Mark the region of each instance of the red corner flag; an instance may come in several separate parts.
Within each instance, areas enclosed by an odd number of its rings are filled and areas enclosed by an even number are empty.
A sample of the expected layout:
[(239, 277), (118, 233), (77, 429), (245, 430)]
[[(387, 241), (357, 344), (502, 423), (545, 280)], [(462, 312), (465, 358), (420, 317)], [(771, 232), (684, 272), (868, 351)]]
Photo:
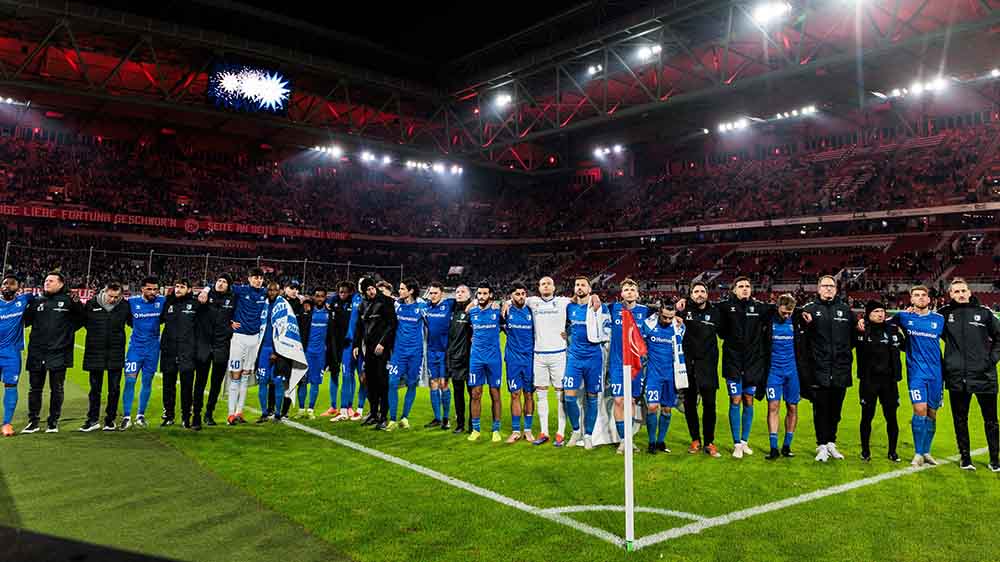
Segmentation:
[(629, 310), (625, 309), (622, 311), (623, 349), (622, 365), (631, 367), (631, 375), (634, 380), (638, 376), (642, 368), (641, 357), (647, 355), (647, 348), (639, 328)]

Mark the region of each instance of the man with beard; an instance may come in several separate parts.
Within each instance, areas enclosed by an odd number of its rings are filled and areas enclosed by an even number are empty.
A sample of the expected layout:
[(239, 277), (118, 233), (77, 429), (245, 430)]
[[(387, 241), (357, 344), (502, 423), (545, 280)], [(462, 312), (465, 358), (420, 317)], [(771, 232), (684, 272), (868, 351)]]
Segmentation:
[(866, 303), (864, 327), (856, 331), (854, 344), (856, 349), (861, 409), (860, 433), (862, 450), (861, 457), (866, 463), (871, 460), (870, 440), (876, 408), (880, 402), (886, 426), (888, 441), (888, 459), (893, 462), (901, 461), (897, 453), (899, 429), (896, 413), (899, 403), (898, 383), (902, 378), (902, 369), (900, 353), (904, 345), (904, 338), (897, 326), (885, 324), (886, 308), (883, 303), (872, 300)]
[[(366, 396), (365, 385), (359, 384), (362, 367), (359, 359), (354, 358), (352, 345), (358, 312), (362, 297), (348, 281), (339, 282), (336, 294), (330, 296), (327, 301), (328, 307), (332, 310), (335, 325), (334, 332), (342, 335), (337, 344), (337, 349), (340, 354), (339, 371), (331, 368), (329, 389), (330, 403), (329, 409), (319, 415), (322, 417), (331, 417), (331, 422), (336, 422), (349, 420), (356, 421), (361, 420)], [(341, 376), (340, 409), (337, 408), (337, 396), (338, 380)], [(356, 386), (358, 399), (356, 411), (352, 406)], [(336, 364), (331, 358), (330, 365)]]
[(449, 419), (451, 400), (451, 391), (448, 384), (447, 355), (449, 330), (456, 301), (454, 298), (444, 298), (443, 285), (435, 280), (428, 285), (428, 299), (425, 315), (427, 327), (427, 367), (429, 375), (431, 402), (434, 419), (424, 427), (431, 428), (440, 426), (443, 431), (449, 429)]
[(125, 328), (132, 318), (129, 303), (122, 298), (122, 286), (116, 282), (110, 282), (85, 307), (85, 325), (86, 333), (83, 369), (89, 373), (90, 388), (88, 413), (85, 421), (80, 428), (80, 432), (90, 432), (102, 428), (99, 422), (101, 396), (104, 377), (107, 372), (108, 392), (103, 431), (112, 431), (116, 429), (117, 408), (125, 359), (126, 337)]
[(524, 422), (523, 439), (533, 443), (532, 425), (534, 409), (534, 388), (533, 365), (534, 328), (531, 310), (526, 306), (527, 288), (523, 283), (515, 282), (511, 295), (511, 300), (504, 303), (502, 314), (502, 327), (507, 336), (504, 359), (506, 364), (506, 373), (511, 400), (512, 433), (506, 442), (511, 445), (522, 438), (522, 413)]
[(368, 397), (372, 404), (372, 410), (363, 424), (374, 425), (375, 430), (383, 430), (387, 429), (388, 401), (388, 376), (386, 368), (393, 347), (397, 321), (394, 304), (391, 298), (379, 292), (374, 281), (365, 277), (359, 284), (364, 298), (359, 309), (352, 352), (354, 359), (364, 359), (364, 383), (367, 387)]
[[(592, 340), (588, 328), (588, 309), (592, 306), (591, 289), (589, 278), (579, 275), (574, 282), (574, 294), (573, 301), (567, 305), (566, 311), (569, 337), (569, 345), (567, 353), (566, 369), (563, 379), (564, 397), (566, 414), (574, 431), (566, 445), (573, 447), (582, 441), (586, 450), (593, 449), (592, 436), (598, 414), (598, 396), (603, 386), (603, 368), (602, 341)], [(606, 306), (601, 304), (598, 312), (599, 316), (598, 328), (606, 334), (610, 334), (610, 320)], [(582, 390), (586, 395), (583, 434), (581, 435), (578, 395)]]
[(141, 295), (129, 297), (128, 302), (130, 307), (132, 332), (130, 338), (124, 368), (125, 381), (122, 395), (123, 405), (123, 417), (118, 428), (123, 431), (128, 430), (132, 425), (131, 414), (135, 388), (138, 378), (141, 373), (141, 385), (136, 423), (137, 427), (146, 427), (145, 413), (147, 408), (159, 359), (160, 331), (160, 315), (162, 314), (165, 297), (159, 295), (159, 280), (151, 276), (141, 280)]
[[(618, 436), (621, 441), (617, 451), (623, 454), (626, 425), (624, 418), (623, 371), (623, 310), (629, 310), (637, 326), (642, 326), (650, 313), (648, 307), (638, 303), (639, 296), (638, 285), (632, 278), (626, 278), (621, 284), (621, 301), (607, 306), (611, 317), (611, 338), (609, 354), (609, 380), (614, 401), (614, 407), (613, 412)], [(631, 399), (638, 405), (642, 397), (642, 385), (637, 383), (631, 386), (632, 395)], [(628, 431), (632, 431), (632, 420), (628, 420)], [(665, 408), (672, 408), (674, 404), (664, 404)]]
[[(202, 421), (209, 426), (215, 426), (214, 411), (226, 375), (229, 350), (233, 333), (231, 324), (237, 300), (231, 290), (231, 278), (227, 273), (218, 277), (212, 288), (206, 287), (199, 296), (199, 301), (203, 303), (197, 316), (195, 354), (196, 372), (194, 386), (192, 424), (200, 425)], [(207, 399), (205, 403), (203, 420), (200, 418), (206, 385), (209, 389)]]
[(256, 361), (256, 378), (261, 414), (256, 423), (260, 424), (271, 420), (280, 418), (280, 410), (274, 411), (273, 376), (275, 372), (275, 362), (277, 357), (274, 352), (272, 331), (273, 326), (271, 321), (276, 301), (281, 291), (280, 285), (272, 280), (267, 286), (265, 311), (263, 319), (264, 324), (263, 333)]
[[(687, 370), (693, 381), (693, 388), (689, 388), (684, 394), (684, 412), (691, 439), (691, 444), (688, 449), (688, 453), (695, 454), (702, 450), (710, 456), (715, 458), (722, 457), (714, 443), (716, 420), (716, 397), (719, 381), (718, 367), (719, 359), (718, 332), (720, 325), (720, 306), (709, 302), (707, 285), (695, 281), (691, 286), (688, 301), (682, 300), (677, 303), (678, 312), (684, 315), (686, 327), (684, 338), (684, 348)], [(699, 429), (699, 421), (697, 407), (699, 396), (703, 410), (702, 419), (703, 434)]]
[(45, 276), (43, 294), (34, 299), (28, 309), (25, 322), (32, 326), (32, 330), (26, 363), (26, 367), (29, 372), (29, 423), (21, 432), (30, 434), (40, 430), (39, 419), (42, 403), (42, 395), (46, 380), (50, 382), (50, 405), (46, 433), (57, 433), (64, 396), (64, 384), (67, 370), (73, 366), (75, 333), (84, 323), (83, 310), (78, 297), (69, 293), (65, 286), (65, 278), (60, 272), (54, 271)]
[(472, 428), (468, 441), (477, 441), (481, 433), (480, 421), (482, 392), (483, 385), (488, 385), (491, 402), (492, 424), (492, 442), (500, 442), (502, 438), (500, 431), (500, 420), (502, 409), (500, 390), (502, 371), (500, 348), (500, 311), (492, 303), (492, 289), (488, 283), (481, 281), (476, 292), (476, 304), (468, 311), (472, 330), (472, 340), (469, 370), (469, 383), (471, 398), (471, 409), (470, 420)]
[(2, 435), (6, 437), (13, 437), (15, 432), (11, 423), (18, 399), (18, 382), (20, 377), (24, 344), (24, 326), (25, 314), (34, 299), (30, 294), (18, 294), (20, 285), (19, 281), (14, 275), (8, 274), (3, 277), (0, 289), (0, 381), (4, 385), (3, 404)]

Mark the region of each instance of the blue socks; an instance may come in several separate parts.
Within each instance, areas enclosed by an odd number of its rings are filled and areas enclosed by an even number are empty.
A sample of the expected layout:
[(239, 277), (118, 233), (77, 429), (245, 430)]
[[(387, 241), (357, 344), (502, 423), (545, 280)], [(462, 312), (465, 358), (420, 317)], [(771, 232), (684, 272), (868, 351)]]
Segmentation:
[(144, 415), (149, 401), (153, 383), (154, 373), (147, 374), (144, 370), (142, 374), (142, 384), (139, 397), (139, 402), (138, 415)]
[(512, 415), (512, 432), (521, 432), (521, 416), (517, 415)]
[[(267, 405), (268, 406), (267, 402), (268, 384), (262, 381), (258, 381), (258, 396), (260, 404), (260, 410), (263, 415), (269, 414)], [(140, 408), (140, 416), (142, 413), (142, 408)], [(140, 400), (141, 402), (141, 395)]]
[(318, 399), (319, 391), (319, 384), (309, 384), (308, 401), (308, 409), (314, 409)]
[[(353, 373), (347, 373), (343, 374), (343, 384), (341, 385), (340, 398), (341, 407), (347, 408), (351, 407), (354, 392), (353, 379)], [(331, 373), (330, 378), (330, 386), (329, 391), (331, 408), (337, 408), (337, 399), (336, 395), (337, 383), (337, 379), (341, 373)]]
[(646, 420), (647, 429), (648, 437), (648, 441), (650, 445), (654, 444), (656, 441), (658, 421), (658, 417), (659, 417), (657, 412), (653, 412), (651, 413), (647, 413)]
[(501, 423), (500, 420), (493, 420), (492, 425), (492, 432), (496, 432), (500, 431), (501, 427)]
[(740, 405), (730, 403), (729, 410), (729, 419), (733, 442), (738, 444), (740, 441)]
[(533, 415), (524, 415), (524, 424), (523, 431), (527, 432), (532, 430), (533, 422)]
[(769, 440), (770, 448), (773, 449), (777, 449), (778, 435), (776, 432), (770, 432), (769, 435)]
[[(337, 409), (337, 406), (338, 374), (332, 373), (331, 372), (329, 392), (331, 408)], [(343, 390), (347, 390), (346, 379)], [(348, 394), (349, 398), (353, 393), (353, 388), (350, 394)], [(343, 392), (341, 396), (343, 400)]]
[(123, 415), (126, 417), (130, 417), (134, 396), (135, 386), (137, 381), (136, 377), (126, 376), (125, 378), (124, 387), (122, 391), (122, 397)]
[(564, 407), (566, 415), (570, 422), (574, 432), (579, 431), (579, 417), (580, 413), (578, 401), (576, 396), (564, 395)]
[(929, 454), (936, 430), (936, 420), (927, 416), (925, 423), (924, 450), (924, 454)]
[(744, 404), (742, 412), (742, 426), (741, 441), (746, 441), (748, 440), (752, 424), (754, 410), (754, 406)]
[(471, 426), (474, 431), (481, 431), (481, 429), (480, 418), (476, 417), (475, 417), (471, 419)]
[(920, 416), (913, 414), (911, 423), (912, 427), (915, 450), (916, 455), (921, 455), (925, 454), (923, 447), (925, 440), (925, 432), (926, 434), (925, 422), (928, 418), (925, 416)]
[(596, 424), (597, 416), (598, 400), (597, 396), (592, 396), (588, 395), (586, 399), (585, 426), (585, 435), (592, 435)]
[(624, 439), (625, 433), (625, 426), (624, 421), (616, 421), (616, 428), (619, 439)]
[(787, 447), (786, 448), (790, 447), (793, 439), (793, 432), (786, 432), (784, 438), (783, 447)]
[(298, 407), (301, 409), (305, 407), (307, 391), (308, 384), (301, 384), (297, 386), (297, 399)]
[[(358, 386), (358, 409), (363, 409), (364, 407), (367, 395), (366, 385), (360, 384)], [(350, 395), (353, 396), (353, 387)], [(348, 407), (350, 406), (348, 402)]]
[(274, 414), (278, 417), (280, 417), (282, 413), (285, 390), (284, 385), (285, 380), (277, 376), (274, 381), (275, 410)]
[(448, 419), (449, 418), (451, 402), (452, 396), (450, 386), (449, 388), (442, 390), (440, 397), (442, 409), (443, 419)]
[(389, 376), (388, 397), (389, 420), (396, 421), (397, 417), (399, 397), (398, 395), (399, 389), (399, 376)]
[(402, 415), (403, 418), (408, 418), (415, 400), (416, 392), (416, 383), (412, 384), (413, 385), (408, 385), (404, 397), (404, 403)]
[(672, 413), (668, 412), (665, 413), (661, 412), (657, 434), (657, 443), (664, 443), (669, 427), (671, 421)]
[(441, 420), (441, 391), (438, 389), (430, 389), (430, 398), (434, 419), (435, 420)]
[(3, 425), (10, 424), (12, 420), (18, 399), (18, 388), (15, 384), (14, 386), (7, 386), (4, 388), (3, 405)]

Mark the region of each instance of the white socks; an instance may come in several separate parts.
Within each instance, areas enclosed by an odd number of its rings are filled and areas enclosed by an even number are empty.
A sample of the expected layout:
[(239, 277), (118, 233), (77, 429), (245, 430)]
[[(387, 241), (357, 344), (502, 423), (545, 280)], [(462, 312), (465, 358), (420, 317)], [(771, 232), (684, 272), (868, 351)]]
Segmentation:
[(536, 391), (537, 395), (537, 412), (540, 424), (541, 434), (548, 435), (548, 427), (549, 405), (547, 396), (548, 390), (547, 388), (545, 389), (539, 389)]
[(563, 392), (560, 388), (556, 390), (557, 403), (558, 407), (557, 414), (558, 421), (557, 424), (557, 434), (561, 435), (565, 435), (566, 421), (566, 415), (563, 400)]
[(243, 413), (244, 408), (249, 386), (250, 380), (249, 375), (244, 375), (239, 382), (239, 389), (237, 409), (236, 413)]
[(239, 398), (239, 393), (240, 381), (234, 379), (229, 375), (227, 375), (228, 383), (227, 382), (228, 398), (228, 415), (233, 416), (236, 412), (237, 405)]

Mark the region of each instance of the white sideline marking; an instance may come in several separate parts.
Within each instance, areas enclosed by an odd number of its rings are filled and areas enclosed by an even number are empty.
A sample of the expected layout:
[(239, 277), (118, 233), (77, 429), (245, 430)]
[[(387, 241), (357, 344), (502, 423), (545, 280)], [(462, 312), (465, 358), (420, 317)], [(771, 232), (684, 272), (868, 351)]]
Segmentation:
[[(610, 511), (625, 512), (625, 505), (579, 505), (573, 506), (547, 508), (541, 511), (553, 514), (574, 513), (598, 511)], [(690, 513), (660, 508), (636, 506), (634, 512), (649, 513), (698, 521), (707, 520), (708, 517)]]
[(533, 506), (439, 472), (405, 460), (293, 421), (285, 420), (286, 425), (357, 451), (403, 467), (457, 488), (464, 490), (507, 506), (565, 525), (620, 547), (624, 547), (624, 540), (620, 537), (604, 530), (579, 522), (561, 514)]
[[(788, 498), (710, 518), (637, 539), (633, 545), (636, 550), (690, 534), (700, 533), (705, 530), (785, 508), (805, 503), (907, 475), (934, 468), (933, 464), (920, 467), (911, 467), (889, 472)], [(938, 461), (942, 465), (959, 460), (958, 455)], [(971, 455), (980, 455), (988, 451), (986, 448), (973, 451)]]

